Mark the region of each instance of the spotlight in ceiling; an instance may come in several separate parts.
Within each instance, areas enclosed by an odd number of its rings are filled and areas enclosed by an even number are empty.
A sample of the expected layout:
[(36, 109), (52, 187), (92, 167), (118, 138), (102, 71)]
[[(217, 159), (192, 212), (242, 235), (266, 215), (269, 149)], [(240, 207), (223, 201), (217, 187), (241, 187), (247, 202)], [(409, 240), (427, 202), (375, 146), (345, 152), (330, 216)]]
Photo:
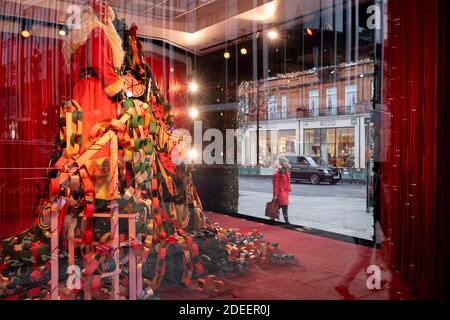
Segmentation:
[(197, 108), (195, 107), (191, 107), (193, 108), (190, 108), (189, 112), (189, 116), (193, 119), (195, 119), (199, 116), (199, 112)]
[(195, 93), (198, 92), (199, 87), (197, 83), (194, 81), (190, 83), (189, 86), (189, 90), (191, 93)]
[(29, 38), (31, 35), (30, 31), (26, 30), (23, 30), (21, 33), (22, 37), (27, 38)]
[(227, 51), (225, 52), (224, 53), (224, 57), (225, 59), (229, 59), (231, 56), (229, 52)]
[(269, 39), (274, 40), (276, 40), (277, 39), (279, 35), (277, 31), (276, 30), (272, 30), (268, 32), (268, 35)]
[(241, 48), (240, 52), (242, 55), (246, 55), (248, 52), (246, 48)]
[(313, 36), (314, 33), (312, 29), (311, 28), (307, 28), (306, 30), (306, 34), (310, 36)]
[(197, 159), (198, 155), (198, 152), (196, 150), (192, 149), (191, 149), (188, 154), (189, 158), (192, 160), (193, 160)]

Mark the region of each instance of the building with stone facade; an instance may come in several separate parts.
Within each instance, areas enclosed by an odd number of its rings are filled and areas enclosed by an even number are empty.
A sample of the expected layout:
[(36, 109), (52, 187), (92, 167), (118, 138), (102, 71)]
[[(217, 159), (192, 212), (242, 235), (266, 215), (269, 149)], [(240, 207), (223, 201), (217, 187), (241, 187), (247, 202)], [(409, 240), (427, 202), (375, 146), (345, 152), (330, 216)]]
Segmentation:
[(244, 119), (243, 129), (238, 139), (238, 160), (245, 166), (257, 166), (257, 124), (259, 121), (259, 166), (271, 168), (279, 156), (288, 154), (309, 155), (321, 158), (323, 163), (343, 168), (364, 169), (370, 159), (371, 135), (371, 114), (374, 92), (374, 63), (369, 60), (340, 65), (279, 76), (257, 82), (241, 83), (239, 95), (240, 99), (239, 110)]

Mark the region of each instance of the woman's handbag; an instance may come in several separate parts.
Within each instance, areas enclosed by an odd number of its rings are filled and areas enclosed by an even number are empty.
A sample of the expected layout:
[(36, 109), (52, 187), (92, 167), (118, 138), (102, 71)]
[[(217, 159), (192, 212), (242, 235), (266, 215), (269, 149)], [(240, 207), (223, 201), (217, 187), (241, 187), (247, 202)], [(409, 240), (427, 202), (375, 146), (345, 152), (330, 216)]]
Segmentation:
[(280, 218), (280, 214), (278, 204), (275, 200), (272, 201), (267, 203), (266, 205), (265, 216), (270, 217), (268, 218), (279, 220)]

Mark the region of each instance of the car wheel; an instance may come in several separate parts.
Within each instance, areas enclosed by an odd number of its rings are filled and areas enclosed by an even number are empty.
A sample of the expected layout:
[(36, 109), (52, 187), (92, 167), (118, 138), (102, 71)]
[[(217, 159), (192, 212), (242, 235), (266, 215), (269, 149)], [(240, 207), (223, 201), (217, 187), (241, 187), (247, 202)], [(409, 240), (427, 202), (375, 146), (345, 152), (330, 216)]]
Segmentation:
[(310, 177), (310, 181), (313, 185), (317, 185), (320, 184), (320, 177), (318, 175), (314, 174)]

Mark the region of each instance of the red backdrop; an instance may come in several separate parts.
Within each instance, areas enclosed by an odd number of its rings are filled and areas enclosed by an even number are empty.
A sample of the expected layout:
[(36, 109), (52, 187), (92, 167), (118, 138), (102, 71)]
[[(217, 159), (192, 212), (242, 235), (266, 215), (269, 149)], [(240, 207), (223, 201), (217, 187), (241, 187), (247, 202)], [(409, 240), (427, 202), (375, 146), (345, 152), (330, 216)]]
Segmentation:
[(448, 100), (442, 98), (446, 92), (443, 68), (448, 58), (448, 31), (443, 27), (448, 18), (448, 4), (444, 1), (433, 0), (429, 1), (417, 0), (404, 1), (393, 0), (388, 2), (388, 14), (387, 39), (384, 45), (383, 80), (384, 119), (381, 129), (382, 142), (381, 146), (386, 151), (383, 158), (381, 175), (382, 191), (380, 195), (381, 213), (381, 220), (385, 237), (389, 263), (409, 289), (420, 298), (444, 298), (450, 265), (448, 261), (449, 245), (448, 229), (450, 225), (445, 206), (437, 206), (438, 200), (445, 198), (445, 190), (437, 187), (439, 180), (441, 185), (448, 182), (439, 179), (448, 175), (448, 164), (442, 166), (444, 143), (446, 133), (442, 126), (448, 125)]
[[(0, 67), (0, 223), (0, 239), (13, 235), (30, 226), (33, 202), (37, 191), (35, 185), (43, 181), (43, 170), (47, 165), (51, 149), (51, 139), (57, 132), (59, 105), (60, 101), (71, 96), (72, 85), (69, 72), (61, 53), (61, 41), (45, 38), (31, 37), (26, 39), (14, 33), (0, 33)], [(152, 54), (148, 58), (156, 79), (168, 101), (172, 103), (175, 110), (184, 109), (186, 105), (185, 88), (186, 68), (185, 64), (157, 54)]]

